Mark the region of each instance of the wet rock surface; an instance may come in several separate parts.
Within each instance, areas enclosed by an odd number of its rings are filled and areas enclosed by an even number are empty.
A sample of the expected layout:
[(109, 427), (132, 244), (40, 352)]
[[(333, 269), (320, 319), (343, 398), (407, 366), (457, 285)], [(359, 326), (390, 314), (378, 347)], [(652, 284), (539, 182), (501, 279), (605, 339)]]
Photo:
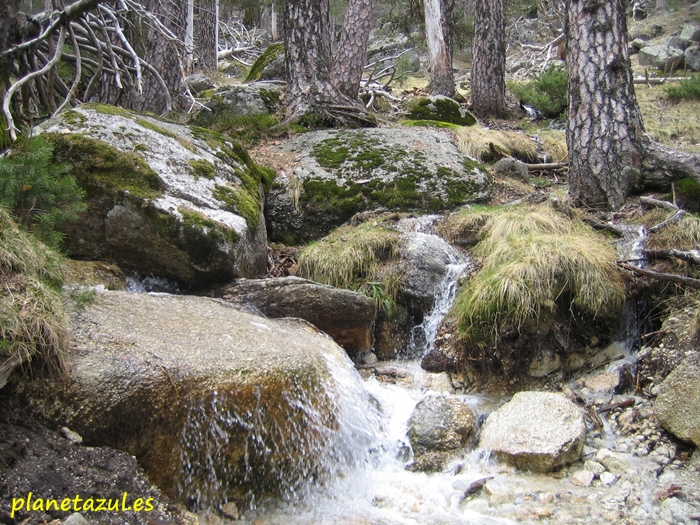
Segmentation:
[[(331, 371), (339, 369), (355, 373), (343, 349), (306, 322), (288, 319), (274, 320), (244, 312), (222, 302), (203, 297), (100, 292), (95, 301), (74, 322), (75, 347), (69, 358), (70, 373), (68, 379), (42, 378), (38, 369), (31, 381), (17, 381), (17, 391), (29, 399), (33, 411), (46, 423), (56, 427), (67, 426), (81, 435), (88, 446), (113, 446), (134, 455), (149, 475), (149, 479), (172, 497), (177, 497), (192, 505), (216, 505), (227, 499), (246, 504), (254, 494), (284, 493), (302, 480), (317, 474), (317, 469), (342, 448), (338, 441), (343, 397)], [(363, 398), (353, 401), (361, 411)], [(355, 390), (362, 395), (359, 377)]]
[(351, 358), (356, 359), (361, 354), (369, 351), (372, 345), (372, 329), (376, 314), (376, 303), (364, 294), (320, 284), (296, 277), (251, 280), (241, 279), (216, 289), (211, 295), (235, 304), (253, 306), (270, 318), (295, 317), (304, 319), (329, 335), (348, 352)]
[(465, 446), (476, 428), (476, 419), (468, 405), (456, 397), (444, 394), (432, 394), (427, 396), (418, 403), (408, 423), (408, 436), (415, 455), (415, 462), (409, 466), (412, 470), (433, 472), (442, 470), (454, 454)]
[(581, 454), (586, 432), (582, 411), (562, 395), (554, 393), (538, 392), (518, 392), (511, 401), (489, 416), (482, 430), (479, 446), (521, 469), (546, 472), (578, 460)]

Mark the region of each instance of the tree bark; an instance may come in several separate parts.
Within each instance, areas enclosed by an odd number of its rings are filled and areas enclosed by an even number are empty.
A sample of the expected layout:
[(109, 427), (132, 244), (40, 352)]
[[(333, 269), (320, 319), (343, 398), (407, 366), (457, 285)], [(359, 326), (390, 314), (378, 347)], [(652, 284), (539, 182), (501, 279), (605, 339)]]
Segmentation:
[(566, 23), (569, 113), (567, 140), (569, 155), (569, 196), (579, 205), (602, 209), (619, 209), (632, 189), (638, 188), (641, 181), (644, 129), (634, 90), (627, 46), (625, 7), (623, 0), (569, 0)]
[(199, 0), (195, 2), (194, 23), (194, 36), (195, 54), (197, 58), (196, 65), (197, 69), (217, 70), (218, 35), (218, 14), (219, 0)]
[(373, 2), (372, 0), (350, 0), (347, 6), (337, 54), (332, 72), (332, 81), (340, 92), (351, 99), (357, 99), (363, 71), (366, 62), (368, 41), (370, 32)]
[(505, 30), (503, 7), (503, 0), (475, 0), (475, 30), (471, 76), (472, 98), (472, 111), (482, 117), (505, 117), (508, 113), (505, 96), (505, 69), (506, 53)]
[(628, 52), (625, 4), (624, 0), (569, 0), (566, 20), (568, 85), (568, 108), (567, 143), (569, 154), (569, 194), (575, 204), (605, 210), (616, 210), (622, 206), (630, 192), (652, 187), (664, 190), (675, 180), (690, 176), (700, 183), (700, 156), (676, 151), (653, 142), (645, 133), (635, 94)]
[(452, 44), (453, 22), (454, 0), (424, 0), (425, 29), (429, 55), (429, 67), (430, 81), (427, 90), (433, 94), (454, 97), (455, 93), (455, 84), (452, 69)]
[(287, 74), (287, 99), (288, 121), (302, 121), (312, 127), (334, 126), (339, 124), (372, 125), (361, 102), (345, 96), (336, 88), (331, 79), (332, 58), (331, 39), (331, 28), (329, 14), (329, 0), (287, 0), (285, 4), (285, 42)]

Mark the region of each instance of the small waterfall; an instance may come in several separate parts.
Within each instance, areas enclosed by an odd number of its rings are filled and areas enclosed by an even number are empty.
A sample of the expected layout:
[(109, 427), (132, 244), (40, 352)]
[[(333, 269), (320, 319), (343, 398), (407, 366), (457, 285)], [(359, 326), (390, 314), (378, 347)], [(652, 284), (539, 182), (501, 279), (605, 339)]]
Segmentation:
[(426, 355), (433, 349), (438, 330), (454, 301), (457, 291), (459, 278), (470, 265), (470, 262), (462, 262), (452, 253), (448, 252), (451, 262), (447, 266), (447, 271), (443, 280), (436, 293), (433, 308), (424, 318), (422, 323), (413, 329), (411, 345), (412, 349), (410, 353), (411, 357), (422, 357)]
[[(648, 311), (647, 301), (641, 300), (628, 300), (624, 304), (619, 332), (617, 340), (623, 343), (627, 353), (638, 350), (640, 345), (640, 336), (645, 330), (645, 318)], [(614, 226), (623, 233), (623, 237), (616, 243), (620, 259), (626, 261), (631, 265), (642, 268), (646, 263), (643, 252), (647, 234), (645, 227), (641, 225), (621, 223)]]
[(256, 508), (258, 495), (275, 495), (283, 501), (293, 502), (306, 497), (319, 485), (343, 476), (349, 471), (372, 461), (381, 427), (379, 415), (348, 356), (324, 355), (329, 377), (319, 385), (310, 383), (308, 378), (290, 379), (282, 392), (273, 394), (274, 399), (260, 386), (251, 391), (204, 391), (200, 399), (185, 407), (186, 420), (181, 437), (180, 461), (183, 471), (178, 488), (182, 498), (193, 508), (216, 508), (230, 499)]

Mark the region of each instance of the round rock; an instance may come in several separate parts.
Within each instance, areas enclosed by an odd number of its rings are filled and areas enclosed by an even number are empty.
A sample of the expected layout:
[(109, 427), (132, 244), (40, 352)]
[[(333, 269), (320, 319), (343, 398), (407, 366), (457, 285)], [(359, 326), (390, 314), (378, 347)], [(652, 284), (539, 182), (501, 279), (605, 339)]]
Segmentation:
[(585, 439), (586, 430), (583, 411), (561, 394), (542, 392), (520, 392), (513, 397), (511, 401), (490, 415), (483, 427), (479, 446), (518, 468), (541, 472), (548, 472), (579, 459)]

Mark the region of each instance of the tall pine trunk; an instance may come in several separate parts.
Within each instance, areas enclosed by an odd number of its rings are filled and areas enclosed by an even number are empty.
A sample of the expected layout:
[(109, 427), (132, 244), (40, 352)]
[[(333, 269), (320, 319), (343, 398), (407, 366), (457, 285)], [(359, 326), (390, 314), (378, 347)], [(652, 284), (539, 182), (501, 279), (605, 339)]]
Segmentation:
[(455, 96), (455, 83), (452, 68), (452, 42), (453, 22), (454, 0), (424, 0), (425, 29), (430, 61), (429, 66), (430, 83), (426, 89), (433, 94), (451, 97)]
[(373, 0), (350, 0), (347, 6), (338, 51), (332, 72), (332, 81), (341, 93), (354, 100), (358, 97), (360, 83), (367, 55), (367, 48), (371, 26), (372, 8)]
[(567, 43), (567, 65), (569, 78), (567, 143), (569, 152), (569, 195), (577, 204), (598, 209), (620, 209), (630, 191), (638, 185), (641, 174), (644, 138), (644, 129), (634, 90), (628, 52), (625, 4), (623, 0), (569, 0), (566, 25)]
[(219, 19), (218, 15), (219, 5), (219, 0), (199, 0), (195, 2), (194, 11), (194, 36), (195, 52), (197, 59), (197, 69), (217, 70), (218, 36), (218, 27)]
[(482, 117), (505, 117), (508, 113), (505, 96), (505, 64), (506, 54), (505, 27), (503, 9), (503, 0), (475, 0), (475, 8), (473, 56), (471, 72), (472, 106), (473, 112)]

